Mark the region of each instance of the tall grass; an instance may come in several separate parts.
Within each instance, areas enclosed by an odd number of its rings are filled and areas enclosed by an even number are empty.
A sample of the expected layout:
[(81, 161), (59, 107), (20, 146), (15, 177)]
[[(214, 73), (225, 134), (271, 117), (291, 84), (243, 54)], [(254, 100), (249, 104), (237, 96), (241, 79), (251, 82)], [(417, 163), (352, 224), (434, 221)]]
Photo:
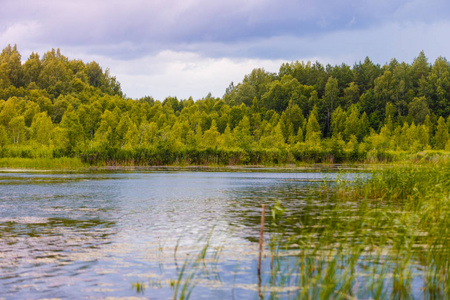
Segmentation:
[(332, 164), (341, 163), (363, 163), (370, 164), (402, 162), (411, 163), (433, 163), (450, 161), (450, 152), (442, 150), (428, 150), (420, 152), (369, 150), (371, 151), (338, 150), (325, 147), (310, 148), (300, 144), (283, 149), (271, 148), (267, 149), (263, 148), (242, 149), (238, 148), (198, 148), (184, 147), (175, 149), (170, 147), (154, 145), (145, 148), (127, 149), (108, 147), (84, 151), (70, 151), (66, 149), (34, 144), (27, 145), (9, 145), (0, 149), (0, 158), (26, 158), (40, 161), (55, 158), (74, 158), (79, 157), (83, 164), (100, 167), (105, 166), (185, 166), (192, 165), (215, 166), (254, 165), (274, 166), (297, 165), (303, 163), (309, 164), (314, 163)]
[(78, 158), (60, 157), (62, 158), (27, 158), (13, 157), (11, 158), (0, 158), (0, 168), (17, 169), (41, 169), (39, 170), (48, 169), (73, 169), (86, 168), (90, 166), (84, 163)]
[[(325, 299), (337, 297), (378, 298), (390, 298), (407, 299), (415, 297), (442, 298), (449, 296), (450, 288), (448, 275), (450, 259), (449, 255), (450, 243), (449, 237), (450, 223), (450, 163), (434, 165), (390, 167), (374, 172), (370, 179), (364, 178), (352, 183), (339, 181), (334, 189), (324, 188), (336, 206), (327, 212), (326, 216), (315, 220), (314, 228), (305, 228), (302, 234), (290, 235), (291, 239), (300, 246), (301, 257), (308, 257), (297, 262), (304, 278), (299, 282), (302, 290), (300, 298), (318, 298)], [(311, 264), (313, 258), (316, 272), (304, 273)], [(315, 293), (315, 284), (320, 284), (320, 293)], [(313, 251), (305, 252), (312, 244)]]

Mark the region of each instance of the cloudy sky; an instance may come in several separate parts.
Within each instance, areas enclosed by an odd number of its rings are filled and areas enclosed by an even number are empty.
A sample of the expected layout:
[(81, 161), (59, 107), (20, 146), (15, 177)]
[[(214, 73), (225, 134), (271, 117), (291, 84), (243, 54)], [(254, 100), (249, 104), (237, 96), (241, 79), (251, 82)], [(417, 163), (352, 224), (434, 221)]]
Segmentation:
[(277, 72), (282, 62), (300, 60), (336, 64), (346, 63), (352, 65), (368, 56), (376, 63), (383, 64), (394, 58), (411, 63), (422, 49), (431, 63), (439, 56), (450, 57), (450, 2), (445, 0), (229, 0), (35, 0), (0, 0), (0, 44), (4, 47), (8, 44), (17, 44), (24, 61), (33, 50), (41, 54), (53, 48), (60, 48), (63, 54), (71, 59), (81, 59), (86, 62), (95, 60), (104, 68), (108, 67), (121, 83), (123, 91), (129, 97), (136, 98), (148, 95), (162, 100), (167, 96), (202, 98), (210, 92), (220, 98), (231, 81), (238, 82), (254, 68), (262, 67), (269, 71)]

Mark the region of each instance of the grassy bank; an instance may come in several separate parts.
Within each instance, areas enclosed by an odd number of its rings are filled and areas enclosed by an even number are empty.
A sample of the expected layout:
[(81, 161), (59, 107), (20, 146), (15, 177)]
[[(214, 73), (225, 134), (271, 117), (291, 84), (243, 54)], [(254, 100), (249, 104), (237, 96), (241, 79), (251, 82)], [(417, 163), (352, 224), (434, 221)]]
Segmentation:
[(184, 148), (176, 149), (155, 146), (135, 149), (107, 148), (88, 150), (81, 152), (69, 152), (63, 149), (51, 147), (39, 147), (35, 145), (9, 146), (1, 149), (0, 154), (2, 161), (2, 167), (15, 168), (21, 168), (26, 165), (32, 168), (75, 168), (89, 166), (99, 167), (112, 166), (120, 167), (137, 166), (210, 166), (214, 167), (233, 166), (265, 166), (269, 167), (300, 166), (315, 164), (384, 164), (405, 163), (424, 164), (450, 161), (450, 152), (443, 150), (429, 150), (417, 152), (402, 151), (354, 150), (302, 147), (298, 146), (279, 149), (250, 149), (232, 148), (228, 149), (220, 148)]
[[(17, 169), (79, 169), (92, 167), (97, 168), (162, 167), (185, 168), (221, 168), (254, 167), (296, 168), (307, 167), (314, 165), (331, 166), (336, 165), (333, 159), (329, 160), (323, 159), (318, 160), (310, 159), (305, 160), (287, 159), (280, 159), (271, 155), (252, 154), (252, 157), (259, 157), (258, 159), (252, 160), (248, 160), (248, 154), (244, 152), (232, 152), (217, 154), (207, 152), (203, 153), (197, 153), (194, 160), (190, 153), (179, 154), (177, 155), (169, 153), (163, 155), (157, 154), (138, 155), (139, 159), (135, 159), (132, 154), (125, 151), (119, 151), (103, 155), (97, 154), (93, 156), (77, 155), (69, 157), (62, 155), (53, 156), (52, 153), (45, 153), (48, 155), (27, 157), (17, 156), (0, 158), (0, 168)], [(431, 150), (412, 154), (400, 152), (388, 152), (381, 154), (369, 156), (363, 160), (343, 160), (338, 163), (341, 165), (365, 165), (369, 166), (384, 165), (418, 165), (441, 164), (450, 162), (450, 152)]]
[(0, 158), (0, 168), (11, 169), (25, 169), (48, 170), (59, 170), (87, 168), (90, 166), (84, 163), (78, 158), (70, 158), (66, 157), (56, 158), (22, 158), (14, 157), (12, 158)]

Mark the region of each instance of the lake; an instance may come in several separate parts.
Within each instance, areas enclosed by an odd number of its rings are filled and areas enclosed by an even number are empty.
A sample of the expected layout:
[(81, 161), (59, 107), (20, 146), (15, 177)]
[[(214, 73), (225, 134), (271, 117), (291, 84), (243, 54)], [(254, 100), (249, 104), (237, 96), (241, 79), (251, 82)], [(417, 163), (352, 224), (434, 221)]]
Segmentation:
[[(258, 298), (257, 264), (261, 209), (261, 203), (267, 204), (266, 233), (266, 246), (273, 228), (270, 224), (270, 209), (278, 200), (291, 212), (307, 215), (320, 214), (328, 204), (315, 195), (325, 181), (341, 176), (352, 177), (353, 173), (342, 175), (333, 170), (325, 172), (283, 172), (268, 169), (263, 170), (228, 172), (176, 171), (120, 171), (75, 173), (65, 172), (1, 172), (0, 178), (0, 298), (17, 299), (63, 298), (70, 299), (115, 297), (119, 299), (128, 297), (166, 299), (173, 298), (176, 288), (176, 282), (184, 265), (188, 265), (204, 249), (211, 255), (215, 255), (214, 272), (197, 277), (195, 284), (181, 280), (185, 287), (193, 287), (191, 297), (195, 299), (223, 298), (228, 299)], [(269, 268), (267, 254), (263, 261), (263, 268)]]

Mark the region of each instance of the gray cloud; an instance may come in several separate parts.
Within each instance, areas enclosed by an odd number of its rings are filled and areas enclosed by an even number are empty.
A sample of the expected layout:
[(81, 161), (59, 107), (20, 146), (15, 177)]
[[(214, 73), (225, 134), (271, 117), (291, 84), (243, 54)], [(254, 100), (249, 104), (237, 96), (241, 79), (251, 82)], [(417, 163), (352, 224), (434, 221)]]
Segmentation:
[[(387, 22), (423, 22), (427, 23), (436, 22), (447, 18), (450, 5), (444, 0), (365, 0), (361, 1), (347, 0), (338, 1), (326, 0), (305, 0), (301, 1), (287, 0), (270, 1), (266, 0), (240, 0), (218, 1), (196, 0), (169, 0), (149, 1), (139, 0), (117, 1), (83, 0), (73, 1), (55, 0), (51, 1), (43, 0), (28, 1), (24, 0), (3, 0), (2, 9), (0, 13), (0, 30), (5, 31), (24, 24), (33, 24), (28, 35), (22, 32), (22, 38), (36, 44), (56, 45), (58, 47), (71, 46), (83, 46), (93, 54), (105, 54), (124, 59), (130, 59), (169, 49), (182, 51), (192, 49), (197, 45), (226, 44), (237, 44), (244, 45), (281, 36), (290, 36), (298, 38), (318, 38), (334, 32), (365, 29), (383, 25)], [(237, 56), (284, 57), (286, 50), (279, 54), (262, 49), (255, 51), (251, 46), (240, 53), (233, 52), (227, 53), (221, 49), (202, 50), (198, 46), (196, 50), (213, 57), (239, 55)]]
[(1, 0), (0, 19), (0, 44), (17, 43), (24, 60), (32, 50), (41, 54), (52, 48), (60, 48), (66, 56), (87, 61), (95, 60), (115, 74), (128, 96), (137, 97), (149, 94), (161, 99), (166, 95), (192, 96), (199, 98), (210, 92), (219, 97), (231, 80), (239, 81), (255, 67), (266, 67), (275, 72), (281, 61), (317, 59), (324, 63), (338, 64), (345, 62), (350, 65), (368, 56), (376, 62), (382, 64), (394, 57), (401, 61), (410, 62), (423, 49), (432, 62), (437, 56), (449, 53), (450, 45), (446, 38), (450, 33), (450, 3), (444, 0), (277, 0), (235, 0), (221, 1), (199, 0), (76, 0)]
[[(135, 98), (145, 95), (151, 95), (158, 99), (163, 99), (169, 95), (185, 98), (192, 96), (196, 99), (203, 97), (210, 91), (215, 96), (222, 96), (226, 88), (231, 81), (240, 82), (246, 74), (250, 73), (253, 68), (263, 68), (272, 72), (277, 72), (282, 62), (293, 60), (318, 61), (322, 63), (335, 65), (344, 62), (350, 65), (364, 60), (367, 55), (375, 62), (381, 64), (388, 62), (394, 57), (401, 61), (411, 63), (421, 50), (424, 50), (431, 63), (446, 49), (450, 49), (450, 41), (441, 37), (450, 36), (450, 21), (443, 21), (435, 24), (419, 24), (399, 25), (395, 23), (391, 23), (368, 30), (346, 30), (329, 33), (317, 38), (288, 36), (281, 36), (268, 39), (260, 39), (252, 42), (228, 43), (205, 43), (193, 45), (191, 51), (164, 51), (125, 61), (113, 57), (101, 56), (88, 56), (81, 57), (87, 61), (96, 60), (103, 66), (110, 66), (112, 74), (116, 75), (127, 95)], [(202, 47), (207, 52), (221, 49), (225, 53), (237, 53), (247, 49), (247, 54), (242, 58), (215, 57), (209, 57), (199, 54), (197, 49)], [(291, 58), (275, 59), (259, 59), (257, 53), (261, 49), (265, 49), (270, 52), (282, 53)], [(81, 50), (76, 47), (70, 51), (62, 51), (70, 57), (80, 57)], [(244, 58), (248, 56), (256, 57), (252, 59)]]

